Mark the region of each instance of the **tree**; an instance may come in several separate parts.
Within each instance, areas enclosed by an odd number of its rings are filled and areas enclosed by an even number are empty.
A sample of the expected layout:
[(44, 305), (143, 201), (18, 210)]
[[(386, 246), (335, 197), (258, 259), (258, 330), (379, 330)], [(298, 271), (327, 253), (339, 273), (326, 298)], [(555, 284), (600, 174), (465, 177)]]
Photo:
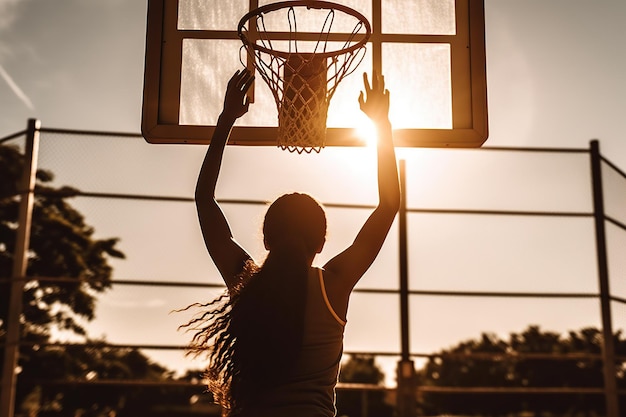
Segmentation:
[[(393, 407), (385, 402), (385, 391), (378, 391), (341, 390), (337, 392), (337, 399), (336, 403), (338, 412), (337, 416), (359, 417), (367, 415), (371, 417), (385, 417), (393, 415)], [(351, 355), (347, 362), (342, 365), (339, 377), (339, 382), (350, 383), (356, 383), (378, 385), (382, 385), (384, 378), (384, 374), (380, 368), (376, 365), (374, 356), (366, 355)]]
[[(24, 364), (20, 379), (21, 391), (29, 393), (31, 401), (22, 401), (20, 405), (21, 411), (29, 414), (35, 411), (40, 415), (73, 415), (78, 411), (84, 416), (104, 416), (113, 410), (118, 416), (122, 410), (138, 408), (138, 402), (144, 407), (146, 387), (106, 384), (107, 379), (124, 380), (140, 379), (150, 381), (161, 381), (172, 374), (164, 368), (151, 361), (136, 349), (108, 347), (105, 342), (91, 343), (89, 348), (81, 345), (57, 346), (42, 346), (37, 348), (37, 354), (29, 355), (28, 362)], [(153, 398), (161, 398), (153, 392), (161, 387), (149, 387)]]
[[(430, 359), (423, 370), (417, 373), (418, 385), (424, 386), (449, 386), (453, 387), (498, 386), (505, 387), (513, 385), (511, 369), (511, 365), (504, 360), (494, 360), (488, 355), (506, 355), (508, 348), (507, 343), (501, 340), (496, 336), (489, 334), (482, 334), (479, 340), (470, 340), (462, 342), (448, 350), (441, 351), (439, 356)], [(502, 394), (490, 396), (471, 394), (447, 394), (433, 393), (423, 395), (420, 402), (419, 406), (426, 414), (437, 413), (493, 415), (499, 415), (509, 408), (512, 400), (511, 396)], [(478, 354), (474, 357), (466, 357), (467, 354)]]
[[(168, 415), (220, 415), (219, 406), (212, 404), (210, 395), (203, 394), (206, 388), (197, 380), (201, 372), (193, 371), (178, 379), (178, 384), (167, 386), (161, 382), (176, 382), (173, 372), (152, 361), (137, 349), (111, 347), (103, 340), (90, 340), (81, 322), (93, 319), (98, 294), (110, 288), (112, 271), (110, 258), (124, 258), (124, 254), (117, 249), (118, 238), (95, 239), (93, 228), (86, 223), (83, 215), (71, 206), (69, 200), (79, 192), (71, 187), (52, 187), (53, 173), (40, 168), (35, 175), (37, 179), (27, 271), (27, 276), (33, 278), (27, 282), (23, 296), (23, 320), (19, 364), (21, 371), (18, 381), (16, 411), (26, 415), (99, 417), (109, 415), (156, 417)], [(18, 192), (24, 158), (17, 147), (0, 145), (0, 349), (2, 349), (9, 303), (9, 291), (17, 227), (19, 199)], [(84, 337), (85, 345), (56, 345), (48, 343), (53, 327)], [(142, 385), (114, 385), (111, 380), (139, 380), (149, 382)], [(57, 282), (46, 278), (62, 278)]]
[[(19, 365), (24, 375), (35, 375), (42, 356), (55, 353), (44, 349), (31, 348), (49, 341), (52, 327), (83, 336), (87, 334), (80, 320), (91, 320), (94, 316), (96, 295), (110, 287), (112, 270), (109, 264), (110, 258), (124, 258), (123, 253), (117, 249), (117, 238), (95, 239), (93, 228), (86, 223), (83, 215), (71, 206), (67, 201), (78, 192), (70, 187), (55, 188), (49, 185), (54, 175), (50, 172), (39, 168), (36, 174), (36, 193), (33, 210), (27, 276), (36, 278), (27, 282), (23, 294), (22, 331), (21, 340), (27, 344), (20, 349)], [(10, 282), (18, 223), (19, 185), (24, 159), (18, 147), (0, 145), (0, 343), (6, 334)], [(33, 387), (20, 385), (16, 404), (30, 394)], [(44, 281), (43, 277), (64, 278), (60, 281)], [(83, 374), (92, 371), (88, 368), (82, 370)]]
[[(36, 199), (34, 203), (27, 276), (36, 277), (70, 278), (66, 281), (60, 282), (37, 280), (28, 282), (25, 288), (23, 308), (24, 320), (23, 330), (25, 339), (47, 340), (53, 326), (85, 336), (85, 330), (78, 319), (94, 319), (95, 294), (109, 288), (112, 269), (108, 262), (111, 257), (124, 259), (124, 254), (116, 248), (117, 239), (94, 239), (94, 228), (86, 224), (83, 216), (66, 201), (77, 191), (69, 187), (54, 188), (47, 184), (53, 180), (52, 172), (40, 169), (37, 173)], [(23, 163), (23, 156), (15, 146), (0, 146), (0, 251), (0, 277), (7, 279), (11, 276), (19, 205), (18, 187)], [(3, 321), (1, 329), (5, 330), (8, 305), (8, 282), (2, 281), (3, 296), (0, 302), (0, 317)]]
[[(594, 357), (585, 358), (583, 354), (596, 355), (601, 354), (602, 332), (593, 328), (585, 328), (577, 332), (571, 330), (565, 337), (553, 332), (543, 331), (537, 326), (530, 326), (520, 334), (512, 333), (507, 342), (494, 335), (483, 334), (479, 340), (464, 341), (448, 350), (444, 350), (426, 364), (425, 368), (419, 372), (419, 385), (469, 387), (509, 387), (522, 388), (526, 387), (541, 388), (551, 387), (562, 388), (570, 387), (603, 388), (602, 362)], [(547, 412), (557, 415), (591, 415), (604, 413), (604, 399), (601, 395), (578, 394), (504, 394), (500, 393), (486, 394), (456, 394), (430, 393), (423, 395), (421, 407), (431, 413), (470, 414), (488, 416), (497, 416), (524, 411), (536, 415)], [(626, 342), (618, 331), (615, 335), (616, 354), (623, 358), (626, 353)], [(616, 368), (619, 387), (625, 387), (624, 362), (618, 362)], [(558, 359), (567, 354), (577, 354), (576, 359)], [(532, 356), (534, 354), (555, 355), (554, 359)]]

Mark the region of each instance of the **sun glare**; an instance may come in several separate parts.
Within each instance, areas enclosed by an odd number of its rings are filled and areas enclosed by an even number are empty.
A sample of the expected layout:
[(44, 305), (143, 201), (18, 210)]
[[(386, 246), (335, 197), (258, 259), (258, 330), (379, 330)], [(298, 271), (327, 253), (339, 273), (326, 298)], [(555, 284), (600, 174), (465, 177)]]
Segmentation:
[(371, 147), (375, 147), (377, 143), (377, 135), (376, 128), (374, 124), (371, 120), (367, 118), (363, 118), (362, 120), (359, 120), (359, 123), (356, 129), (356, 133), (359, 138), (364, 142), (366, 146)]

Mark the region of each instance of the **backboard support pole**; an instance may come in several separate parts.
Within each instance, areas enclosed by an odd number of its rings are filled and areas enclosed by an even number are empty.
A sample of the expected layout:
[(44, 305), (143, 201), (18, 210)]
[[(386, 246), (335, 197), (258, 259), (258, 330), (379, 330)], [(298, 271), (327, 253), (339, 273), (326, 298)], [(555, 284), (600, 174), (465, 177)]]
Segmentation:
[(411, 417), (415, 416), (416, 408), (416, 388), (415, 367), (414, 363), (410, 358), (409, 307), (408, 262), (407, 229), (406, 181), (406, 160), (399, 160), (399, 169), (401, 193), (401, 200), (400, 209), (398, 214), (399, 226), (399, 239), (400, 281), (399, 285), (400, 291), (400, 313), (401, 335), (401, 359), (398, 363), (397, 368), (397, 413), (398, 417)]

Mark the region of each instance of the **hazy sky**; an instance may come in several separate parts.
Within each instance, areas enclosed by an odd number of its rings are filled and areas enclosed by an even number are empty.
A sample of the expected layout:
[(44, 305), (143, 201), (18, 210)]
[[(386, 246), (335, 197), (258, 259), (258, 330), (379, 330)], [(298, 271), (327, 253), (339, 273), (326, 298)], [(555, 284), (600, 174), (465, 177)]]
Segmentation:
[[(602, 153), (624, 171), (626, 167), (626, 141), (624, 123), (626, 112), (626, 25), (626, 2), (621, 0), (486, 0), (486, 32), (490, 137), (486, 146), (509, 146), (587, 148), (592, 137), (600, 140)], [(138, 0), (0, 0), (0, 137), (25, 129), (27, 118), (38, 117), (45, 127), (140, 132), (146, 3)], [(416, 289), (596, 292), (592, 223), (586, 220), (555, 222), (542, 218), (417, 215), (410, 221), (412, 287)], [(561, 156), (401, 150), (408, 166), (409, 203), (412, 207), (529, 210), (590, 211), (588, 165), (584, 155)], [(76, 203), (101, 237), (120, 236), (129, 260), (116, 263), (116, 278), (198, 281), (220, 282), (203, 248), (192, 204), (78, 199)], [(59, 138), (53, 143), (42, 144), (41, 164), (57, 173), (58, 182), (77, 186), (83, 190), (190, 196), (205, 147), (156, 146), (133, 140), (85, 143), (73, 138)], [(289, 155), (275, 149), (228, 148), (218, 195), (224, 198), (271, 199), (283, 192), (301, 188), (325, 202), (372, 204), (375, 200), (373, 161), (370, 150), (325, 149), (321, 155), (306, 157)], [(598, 306), (591, 301), (465, 300), (430, 297), (412, 303), (412, 350), (425, 353), (477, 335), (480, 330), (500, 332), (519, 331), (532, 322), (560, 331), (598, 324)], [(195, 290), (150, 289), (122, 286), (102, 299), (93, 332), (119, 343), (184, 343), (185, 338), (174, 331), (181, 318), (168, 311), (209, 295)], [(394, 297), (361, 295), (352, 300), (346, 343), (349, 350), (398, 350), (397, 303)], [(331, 236), (320, 263), (350, 241), (367, 212), (334, 210), (329, 213)], [(363, 287), (395, 288), (397, 281), (397, 234), (394, 229), (380, 258), (363, 281)], [(236, 236), (256, 255), (263, 254), (256, 232), (263, 207), (227, 207)], [(616, 244), (613, 269), (624, 277), (625, 265), (618, 260), (626, 247), (626, 238), (610, 230)], [(621, 196), (613, 206), (622, 211), (626, 204)], [(616, 186), (624, 196), (626, 186)]]

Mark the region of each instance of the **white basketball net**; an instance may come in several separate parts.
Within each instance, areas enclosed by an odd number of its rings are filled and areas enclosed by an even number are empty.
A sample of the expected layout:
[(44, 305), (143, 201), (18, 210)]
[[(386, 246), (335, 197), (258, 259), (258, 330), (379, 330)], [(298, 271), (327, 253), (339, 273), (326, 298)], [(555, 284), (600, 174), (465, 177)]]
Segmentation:
[[(278, 126), (277, 145), (292, 152), (318, 152), (325, 146), (327, 113), (330, 101), (339, 82), (357, 68), (365, 54), (365, 43), (362, 38), (369, 35), (369, 24), (352, 15), (345, 15), (356, 22), (351, 32), (344, 35), (339, 49), (330, 50), (329, 37), (338, 13), (325, 2), (308, 2), (324, 4), (324, 8), (316, 8), (313, 12), (309, 7), (299, 4), (272, 11), (271, 19), (266, 18), (271, 14), (261, 12), (249, 18), (247, 26), (240, 31), (245, 50), (259, 73), (271, 90), (278, 110)], [(321, 20), (319, 33), (312, 37), (310, 32), (298, 37), (297, 27), (298, 15), (310, 27), (311, 21), (307, 20), (307, 13), (319, 13), (323, 9), (326, 14)], [(289, 38), (277, 40), (271, 36), (282, 31), (271, 26), (280, 21), (280, 12), (283, 12), (282, 25), (285, 21), (284, 14), (289, 25)], [(279, 46), (285, 46), (281, 51), (274, 48)], [(363, 30), (367, 30), (367, 34), (363, 36)], [(240, 53), (240, 58), (244, 66), (243, 58)], [(253, 44), (251, 39), (257, 39)]]

